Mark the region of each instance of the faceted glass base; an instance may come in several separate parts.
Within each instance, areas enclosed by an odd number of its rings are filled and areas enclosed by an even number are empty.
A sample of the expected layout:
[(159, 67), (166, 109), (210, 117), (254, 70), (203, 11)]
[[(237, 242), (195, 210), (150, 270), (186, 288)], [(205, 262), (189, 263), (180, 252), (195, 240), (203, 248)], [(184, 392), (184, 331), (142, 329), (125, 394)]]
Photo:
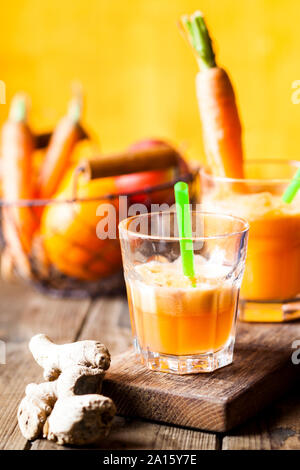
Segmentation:
[(230, 339), (225, 347), (215, 352), (208, 352), (203, 354), (195, 355), (179, 356), (162, 354), (148, 350), (141, 349), (136, 338), (134, 340), (135, 350), (140, 359), (141, 363), (151, 370), (181, 375), (188, 374), (192, 374), (210, 372), (230, 364), (233, 362), (234, 337)]
[(268, 302), (252, 301), (240, 300), (239, 307), (239, 320), (246, 322), (285, 322), (295, 320), (300, 318), (300, 298), (291, 301), (283, 302)]

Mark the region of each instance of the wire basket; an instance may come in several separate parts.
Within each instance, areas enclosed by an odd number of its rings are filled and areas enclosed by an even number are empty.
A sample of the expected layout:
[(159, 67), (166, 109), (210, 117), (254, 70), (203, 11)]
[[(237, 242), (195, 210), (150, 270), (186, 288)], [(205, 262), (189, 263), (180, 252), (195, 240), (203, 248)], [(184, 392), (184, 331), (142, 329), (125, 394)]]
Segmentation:
[[(101, 197), (83, 198), (75, 197), (70, 200), (23, 200), (12, 204), (0, 200), (2, 232), (1, 238), (2, 248), (1, 266), (2, 276), (6, 281), (16, 276), (46, 294), (54, 296), (75, 298), (94, 297), (102, 295), (122, 294), (125, 290), (122, 269), (121, 254), (117, 228), (120, 218), (124, 218), (133, 204), (143, 204), (150, 212), (152, 204), (166, 204), (166, 207), (174, 204), (173, 186), (179, 179), (189, 184), (191, 202), (198, 202), (198, 169), (183, 174), (166, 183), (138, 191), (119, 194), (109, 194)], [(22, 238), (26, 238), (29, 224), (27, 222), (28, 218), (42, 220), (41, 229), (34, 233), (30, 249), (25, 249)], [(105, 232), (104, 219), (99, 213), (104, 213), (108, 203), (115, 209), (113, 220), (109, 220), (109, 213), (106, 217), (115, 232), (115, 237), (106, 239), (100, 231)]]

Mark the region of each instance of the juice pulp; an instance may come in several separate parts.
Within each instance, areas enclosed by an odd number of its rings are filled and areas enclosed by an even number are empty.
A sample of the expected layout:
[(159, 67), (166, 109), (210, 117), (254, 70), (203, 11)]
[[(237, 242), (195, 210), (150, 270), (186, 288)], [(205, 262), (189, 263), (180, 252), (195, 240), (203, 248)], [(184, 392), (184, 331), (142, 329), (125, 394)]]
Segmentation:
[(250, 223), (248, 246), (246, 264), (241, 290), (241, 296), (247, 300), (270, 301), (281, 301), (291, 299), (300, 293), (300, 203), (299, 198), (290, 205), (283, 203), (280, 196), (265, 192), (260, 193), (223, 195), (220, 199), (210, 200), (206, 207), (244, 218)]
[(222, 348), (226, 344), (233, 334), (234, 322), (237, 308), (238, 288), (229, 280), (224, 280), (229, 271), (228, 267), (215, 265), (204, 261), (202, 257), (196, 255), (196, 287), (192, 286), (190, 281), (181, 274), (180, 259), (170, 263), (163, 263), (152, 261), (135, 267), (140, 279), (127, 280), (127, 286), (131, 319), (134, 334), (137, 338), (139, 345), (142, 349), (169, 355), (192, 355), (216, 351)]

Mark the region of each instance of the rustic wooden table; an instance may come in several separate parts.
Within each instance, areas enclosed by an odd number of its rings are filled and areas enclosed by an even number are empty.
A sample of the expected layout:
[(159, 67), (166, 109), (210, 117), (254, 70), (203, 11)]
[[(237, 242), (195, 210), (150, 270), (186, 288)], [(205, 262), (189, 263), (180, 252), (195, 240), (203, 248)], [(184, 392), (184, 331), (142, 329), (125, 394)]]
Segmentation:
[[(122, 298), (103, 298), (95, 301), (87, 300), (54, 300), (41, 295), (29, 288), (18, 284), (0, 284), (0, 339), (6, 343), (7, 356), (5, 365), (0, 365), (0, 449), (34, 450), (63, 448), (44, 440), (29, 442), (23, 438), (18, 428), (16, 416), (18, 404), (23, 396), (26, 383), (42, 381), (41, 370), (31, 357), (27, 347), (30, 337), (37, 333), (46, 333), (54, 340), (61, 343), (85, 339), (99, 339), (105, 343), (113, 355), (125, 351), (131, 343), (127, 302)], [(300, 449), (300, 406), (299, 387), (295, 387), (293, 391), (246, 424), (225, 435), (203, 432), (135, 419), (116, 417), (109, 437), (97, 447), (108, 450), (114, 449), (181, 450), (208, 449), (212, 450), (247, 449)]]

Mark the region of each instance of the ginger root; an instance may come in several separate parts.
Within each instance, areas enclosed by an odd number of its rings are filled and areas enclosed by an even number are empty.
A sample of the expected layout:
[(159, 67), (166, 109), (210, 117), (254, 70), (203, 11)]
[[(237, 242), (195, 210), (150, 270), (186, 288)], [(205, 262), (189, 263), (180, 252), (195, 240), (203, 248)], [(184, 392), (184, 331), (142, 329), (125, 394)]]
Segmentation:
[(80, 445), (91, 444), (108, 435), (111, 422), (115, 414), (116, 410), (112, 400), (101, 395), (93, 394), (87, 394), (79, 396), (72, 396), (65, 399), (57, 401), (44, 427), (44, 437), (61, 445), (66, 444)]
[(75, 364), (93, 368), (107, 370), (110, 365), (110, 355), (106, 347), (99, 342), (87, 340), (61, 345), (55, 345), (45, 334), (40, 334), (34, 336), (30, 341), (29, 348), (35, 360), (44, 370), (44, 376), (45, 380), (55, 380), (64, 369)]
[(17, 415), (18, 417), (18, 423), (23, 436), (28, 440), (33, 440), (38, 438), (41, 434), (45, 423), (52, 410), (57, 398), (53, 390), (53, 383), (44, 383), (39, 385), (35, 384), (30, 384), (26, 387), (25, 396), (22, 400), (19, 406)]
[(31, 339), (29, 346), (32, 353), (37, 362), (44, 368), (44, 376), (50, 381), (39, 384), (30, 384), (26, 387), (25, 396), (20, 403), (18, 411), (18, 421), (20, 429), (26, 439), (31, 440), (43, 436), (60, 444), (74, 444), (81, 445), (93, 443), (108, 434), (114, 416), (116, 412), (114, 403), (108, 398), (100, 395), (102, 383), (105, 372), (110, 364), (110, 356), (106, 347), (101, 343), (94, 341), (84, 341), (62, 345), (56, 345), (44, 335), (37, 335)]

